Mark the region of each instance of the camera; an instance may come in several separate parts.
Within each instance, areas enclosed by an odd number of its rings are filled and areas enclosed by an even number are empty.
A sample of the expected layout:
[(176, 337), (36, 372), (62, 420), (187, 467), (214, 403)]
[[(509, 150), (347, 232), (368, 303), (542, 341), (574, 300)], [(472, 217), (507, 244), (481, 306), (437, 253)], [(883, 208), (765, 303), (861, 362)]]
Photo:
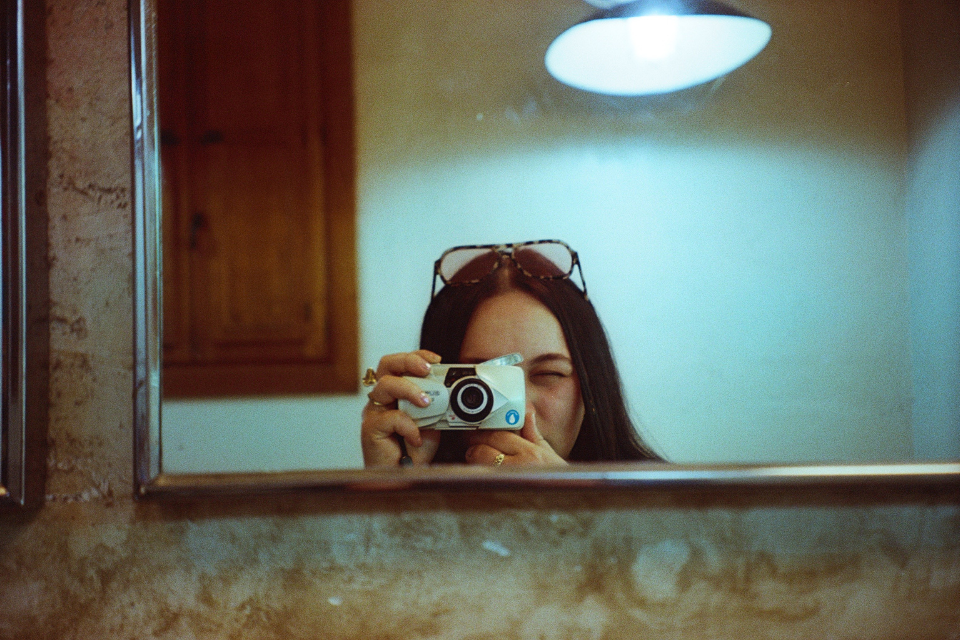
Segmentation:
[(525, 409), (525, 383), (523, 370), (518, 366), (484, 363), (475, 365), (434, 365), (426, 378), (406, 377), (421, 388), (431, 399), (430, 405), (422, 408), (404, 400), (399, 400), (399, 407), (414, 419), (418, 427), (450, 430), (459, 429), (487, 429), (520, 430), (523, 425)]

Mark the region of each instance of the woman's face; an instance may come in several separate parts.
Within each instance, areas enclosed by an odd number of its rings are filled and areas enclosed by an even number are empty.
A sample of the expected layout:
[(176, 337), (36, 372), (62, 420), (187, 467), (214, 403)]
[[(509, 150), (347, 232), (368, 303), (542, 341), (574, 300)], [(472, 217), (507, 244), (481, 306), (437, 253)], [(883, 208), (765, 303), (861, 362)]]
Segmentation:
[(506, 354), (519, 353), (524, 357), (520, 366), (525, 372), (527, 413), (535, 413), (538, 427), (542, 435), (558, 455), (567, 458), (578, 436), (584, 415), (580, 386), (560, 324), (548, 308), (527, 293), (511, 290), (488, 299), (479, 305), (469, 323), (461, 349), (460, 360), (464, 363), (480, 363)]

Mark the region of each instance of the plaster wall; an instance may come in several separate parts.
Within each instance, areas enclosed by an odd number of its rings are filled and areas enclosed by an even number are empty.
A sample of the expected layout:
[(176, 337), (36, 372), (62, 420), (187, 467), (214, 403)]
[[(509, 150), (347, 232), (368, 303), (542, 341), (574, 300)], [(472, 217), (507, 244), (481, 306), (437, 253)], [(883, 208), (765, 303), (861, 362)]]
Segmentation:
[(786, 493), (616, 492), (378, 495), (308, 495), (177, 502), (136, 502), (132, 497), (132, 329), (129, 119), (126, 3), (122, 0), (46, 0), (48, 181), (45, 192), (30, 195), (46, 201), (50, 227), (51, 377), (47, 498), (41, 509), (0, 519), (0, 638), (637, 638), (960, 638), (960, 509), (956, 492), (791, 491)]

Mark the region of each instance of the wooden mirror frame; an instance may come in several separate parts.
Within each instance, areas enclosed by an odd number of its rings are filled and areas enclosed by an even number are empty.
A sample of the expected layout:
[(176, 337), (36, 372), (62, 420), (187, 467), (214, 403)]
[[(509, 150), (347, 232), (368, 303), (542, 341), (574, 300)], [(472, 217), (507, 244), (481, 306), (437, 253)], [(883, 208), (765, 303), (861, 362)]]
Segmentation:
[(444, 490), (519, 490), (641, 488), (717, 488), (733, 490), (752, 487), (883, 485), (901, 487), (960, 487), (960, 462), (879, 464), (735, 465), (607, 464), (579, 464), (563, 470), (525, 471), (464, 466), (409, 469), (316, 470), (291, 472), (182, 474), (164, 472), (162, 454), (163, 441), (160, 421), (161, 381), (161, 225), (155, 53), (156, 15), (154, 0), (129, 0), (133, 155), (134, 285), (135, 385), (134, 389), (135, 447), (135, 492), (140, 497), (244, 494), (301, 490), (369, 491)]
[(2, 198), (2, 240), (0, 244), (0, 281), (2, 285), (0, 363), (0, 378), (2, 413), (0, 472), (0, 507), (16, 509), (42, 505), (44, 490), (49, 334), (46, 319), (48, 306), (46, 213), (41, 203), (26, 196), (37, 191), (45, 181), (45, 149), (43, 66), (45, 61), (42, 6), (22, 0), (4, 0), (2, 7), (4, 62), (0, 87), (2, 94), (0, 144), (0, 194)]

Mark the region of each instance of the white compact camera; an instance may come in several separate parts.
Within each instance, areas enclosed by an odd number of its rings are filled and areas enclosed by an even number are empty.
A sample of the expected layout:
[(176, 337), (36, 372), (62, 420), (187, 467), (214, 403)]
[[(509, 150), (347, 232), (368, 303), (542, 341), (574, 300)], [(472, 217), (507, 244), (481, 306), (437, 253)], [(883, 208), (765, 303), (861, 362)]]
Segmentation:
[(523, 370), (519, 367), (491, 362), (474, 365), (433, 365), (427, 377), (406, 377), (421, 388), (431, 399), (431, 404), (422, 408), (404, 400), (399, 401), (399, 408), (411, 416), (419, 427), (449, 430), (460, 429), (485, 429), (518, 430), (523, 427), (525, 408), (525, 383)]

